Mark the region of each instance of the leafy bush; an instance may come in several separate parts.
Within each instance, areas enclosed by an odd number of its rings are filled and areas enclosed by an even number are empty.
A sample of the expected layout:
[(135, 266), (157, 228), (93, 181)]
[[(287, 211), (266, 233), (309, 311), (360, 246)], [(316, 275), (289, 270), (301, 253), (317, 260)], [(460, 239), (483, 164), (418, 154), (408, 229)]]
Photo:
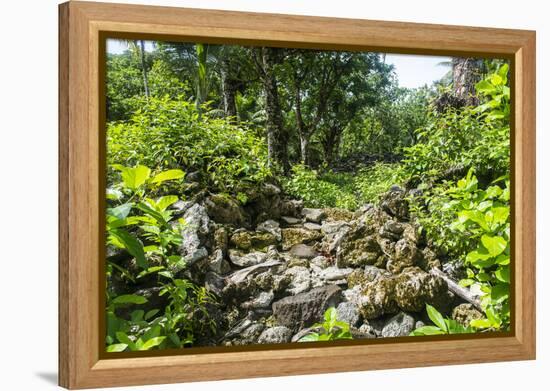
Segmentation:
[(202, 287), (197, 286), (189, 281), (176, 278), (175, 275), (186, 267), (185, 260), (178, 254), (177, 249), (181, 244), (181, 230), (185, 228), (185, 220), (173, 221), (172, 214), (168, 207), (179, 200), (177, 196), (167, 195), (154, 199), (150, 197), (154, 190), (166, 182), (182, 180), (184, 172), (177, 169), (165, 170), (154, 175), (148, 167), (141, 165), (133, 167), (115, 165), (111, 168), (117, 171), (120, 181), (110, 187), (107, 192), (108, 203), (107, 214), (107, 244), (127, 251), (135, 260), (138, 271), (131, 271), (113, 262), (108, 262), (107, 278), (111, 278), (115, 274), (133, 284), (144, 278), (154, 276), (161, 287), (160, 295), (168, 296), (169, 304), (163, 309), (157, 309), (146, 312), (138, 309), (131, 312), (129, 319), (121, 318), (117, 313), (117, 309), (133, 305), (141, 305), (147, 303), (147, 299), (138, 295), (125, 295), (114, 297), (112, 292), (107, 289), (107, 351), (114, 352), (129, 350), (147, 350), (155, 348), (183, 347), (194, 342), (194, 335), (202, 335), (206, 326), (212, 329), (216, 327), (208, 315), (207, 306), (215, 303), (215, 298)]
[(173, 100), (166, 98), (150, 98), (148, 103), (134, 113), (129, 121), (108, 124), (108, 163), (129, 166), (140, 164), (159, 169), (183, 168), (187, 171), (197, 170), (204, 174), (208, 186), (215, 190), (235, 193), (241, 186), (265, 180), (271, 174), (267, 161), (267, 148), (262, 138), (244, 124), (236, 125), (224, 119), (211, 118), (204, 114), (200, 117), (194, 104), (182, 98)]
[(345, 322), (337, 320), (337, 310), (333, 307), (329, 307), (324, 314), (324, 319), (323, 323), (316, 323), (311, 328), (316, 330), (315, 332), (311, 332), (300, 339), (299, 342), (329, 341), (343, 339), (353, 339), (350, 330), (350, 326)]
[(476, 290), (482, 292), (482, 307), (488, 319), (475, 322), (472, 326), (484, 328), (506, 329), (509, 325), (510, 310), (509, 305), (510, 273), (510, 233), (509, 180), (505, 177), (500, 178), (485, 189), (479, 189), (477, 179), (471, 169), (467, 176), (461, 179), (456, 184), (446, 183), (446, 188), (440, 187), (436, 195), (430, 194), (426, 196), (427, 209), (419, 212), (418, 218), (426, 231), (426, 235), (442, 250), (447, 253), (447, 257), (457, 261), (466, 266), (467, 278), (459, 282), (464, 286), (473, 285)]
[(445, 176), (446, 172), (457, 169), (466, 171), (470, 168), (474, 168), (477, 174), (493, 179), (509, 171), (510, 141), (510, 128), (509, 124), (510, 104), (510, 89), (506, 86), (507, 80), (508, 65), (504, 64), (498, 71), (476, 85), (476, 90), (487, 100), (481, 105), (474, 108), (470, 107), (459, 110), (451, 109), (442, 114), (432, 111), (427, 125), (417, 131), (418, 143), (405, 149), (405, 157), (404, 161), (407, 173), (423, 182), (429, 181)]
[(453, 334), (472, 333), (476, 330), (471, 327), (466, 327), (454, 320), (445, 318), (435, 308), (428, 304), (426, 304), (426, 310), (429, 318), (435, 324), (420, 327), (411, 332), (411, 336), (435, 335), (448, 334)]
[(355, 209), (358, 205), (355, 196), (351, 193), (344, 190), (336, 184), (322, 179), (315, 170), (312, 170), (302, 165), (297, 165), (292, 168), (292, 174), (290, 178), (283, 180), (283, 185), (286, 192), (291, 195), (304, 200), (304, 204), (308, 207), (322, 208), (323, 207), (337, 207), (349, 209)]
[(371, 166), (361, 168), (355, 177), (354, 182), (354, 188), (359, 195), (360, 203), (377, 202), (381, 194), (388, 191), (393, 184), (401, 184), (404, 180), (404, 173), (402, 167), (399, 163), (386, 163), (378, 162)]

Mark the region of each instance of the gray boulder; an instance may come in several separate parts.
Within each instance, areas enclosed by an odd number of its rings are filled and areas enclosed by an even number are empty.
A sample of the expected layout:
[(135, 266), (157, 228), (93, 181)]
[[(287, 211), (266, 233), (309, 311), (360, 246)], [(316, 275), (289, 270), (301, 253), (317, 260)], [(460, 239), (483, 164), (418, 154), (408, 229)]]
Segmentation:
[(256, 230), (258, 232), (269, 233), (273, 235), (277, 240), (277, 241), (281, 241), (282, 239), (282, 235), (280, 226), (278, 222), (274, 220), (267, 220), (257, 225)]
[(341, 302), (336, 309), (337, 313), (337, 319), (347, 323), (351, 326), (356, 327), (361, 323), (361, 317), (358, 306), (351, 302)]
[(279, 325), (285, 326), (292, 330), (294, 333), (321, 320), (323, 315), (327, 308), (332, 307), (336, 307), (342, 300), (342, 293), (340, 288), (335, 285), (322, 286), (324, 287), (315, 288), (308, 292), (286, 297), (273, 303), (272, 307), (274, 316)]
[(186, 210), (183, 217), (186, 223), (185, 227), (182, 230), (182, 243), (180, 247), (180, 253), (181, 255), (189, 266), (207, 257), (208, 256), (208, 252), (204, 246), (207, 236), (211, 230), (211, 222), (205, 208), (199, 204), (194, 204)]
[(292, 335), (292, 331), (288, 328), (284, 326), (276, 326), (264, 330), (261, 334), (258, 339), (258, 343), (263, 344), (267, 344), (286, 343), (290, 342)]
[(285, 276), (288, 276), (290, 279), (290, 283), (287, 288), (287, 292), (292, 295), (299, 294), (308, 290), (311, 288), (311, 276), (310, 272), (307, 267), (301, 266), (297, 266), (289, 268), (285, 272)]
[(301, 212), (303, 217), (308, 221), (310, 222), (317, 223), (321, 223), (322, 220), (326, 218), (326, 213), (321, 209), (307, 208), (303, 208)]
[(381, 336), (384, 337), (394, 337), (407, 336), (414, 330), (415, 326), (415, 319), (411, 316), (404, 312), (400, 312), (389, 319), (382, 329)]
[(314, 247), (303, 244), (296, 244), (290, 248), (290, 254), (295, 257), (299, 258), (310, 259), (314, 258), (319, 255), (313, 248)]
[(247, 267), (256, 265), (262, 263), (266, 260), (266, 253), (260, 252), (256, 252), (244, 253), (238, 250), (230, 249), (229, 254), (230, 261), (235, 265), (241, 267)]

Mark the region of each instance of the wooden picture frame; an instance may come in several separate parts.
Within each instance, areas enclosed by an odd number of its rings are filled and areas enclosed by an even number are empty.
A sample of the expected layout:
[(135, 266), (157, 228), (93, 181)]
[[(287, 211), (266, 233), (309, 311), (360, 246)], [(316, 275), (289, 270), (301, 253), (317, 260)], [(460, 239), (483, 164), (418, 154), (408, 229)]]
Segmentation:
[[(534, 359), (535, 355), (535, 32), (531, 31), (282, 15), (72, 1), (59, 5), (59, 384), (69, 389), (303, 374)], [(513, 269), (513, 314), (512, 331), (503, 335), (479, 338), (441, 338), (419, 337), (356, 345), (334, 344), (287, 348), (247, 350), (139, 357), (105, 358), (102, 352), (103, 337), (99, 327), (104, 295), (102, 285), (103, 228), (105, 146), (101, 119), (104, 111), (100, 104), (104, 88), (99, 82), (99, 73), (107, 36), (141, 37), (147, 39), (198, 40), (205, 42), (255, 44), (311, 48), (369, 50), (398, 53), (501, 57), (511, 60), (512, 90), (512, 171), (513, 203), (512, 207)]]

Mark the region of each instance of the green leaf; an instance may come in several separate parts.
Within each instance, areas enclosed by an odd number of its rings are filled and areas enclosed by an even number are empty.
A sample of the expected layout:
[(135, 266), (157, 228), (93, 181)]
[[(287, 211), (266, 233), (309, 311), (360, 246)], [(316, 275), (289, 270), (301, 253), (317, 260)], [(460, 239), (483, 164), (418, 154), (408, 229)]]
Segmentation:
[(117, 218), (117, 219), (124, 220), (128, 215), (133, 205), (132, 203), (126, 203), (121, 205), (114, 208), (107, 208), (107, 212), (106, 210), (107, 215), (113, 216)]
[(441, 335), (446, 333), (439, 328), (435, 326), (423, 326), (411, 332), (411, 336), (433, 335)]
[(506, 249), (507, 241), (501, 237), (495, 236), (484, 235), (480, 238), (483, 245), (488, 251), (491, 256), (495, 257), (502, 253)]
[(470, 326), (475, 327), (473, 328), (478, 328), (483, 329), (492, 327), (491, 326), (491, 321), (490, 323), (489, 319), (475, 319), (470, 322)]
[(506, 63), (504, 63), (499, 69), (497, 72), (498, 76), (499, 75), (503, 82), (503, 84), (506, 84), (507, 80), (507, 76), (509, 68), (509, 65)]
[(119, 331), (115, 333), (115, 334), (117, 338), (120, 343), (125, 344), (131, 349), (129, 350), (135, 350), (136, 344), (129, 338), (127, 334), (121, 331)]
[(319, 337), (320, 337), (318, 333), (310, 333), (301, 338), (300, 338), (298, 342), (310, 342), (319, 341)]
[(173, 169), (165, 171), (164, 171), (158, 174), (152, 178), (151, 183), (155, 184), (159, 184), (166, 181), (171, 180), (179, 179), (184, 177), (185, 173), (181, 170), (177, 169)]
[(147, 299), (144, 297), (139, 295), (131, 294), (127, 294), (129, 295), (124, 295), (118, 296), (111, 301), (115, 304), (142, 304), (147, 303)]
[(141, 278), (153, 273), (160, 271), (165, 269), (164, 266), (153, 266), (139, 273), (136, 278)]
[(497, 303), (503, 302), (504, 300), (508, 299), (509, 295), (510, 288), (509, 284), (505, 283), (500, 283), (491, 288), (491, 300), (492, 300)]
[(178, 197), (173, 195), (168, 195), (170, 196), (164, 196), (159, 198), (156, 203), (156, 208), (157, 206), (158, 210), (162, 211), (166, 210), (166, 208), (178, 201)]
[(131, 255), (135, 257), (137, 262), (138, 266), (144, 269), (147, 268), (148, 263), (146, 259), (142, 243), (135, 237), (131, 234), (124, 230), (120, 229), (110, 230), (110, 235), (116, 238)]
[(107, 345), (106, 351), (109, 352), (121, 352), (125, 350), (128, 346), (127, 344), (123, 343), (115, 343), (117, 344), (112, 344), (108, 346)]
[(147, 321), (156, 315), (159, 311), (159, 309), (153, 309), (149, 311), (144, 315), (144, 319)]
[(502, 282), (509, 283), (510, 281), (510, 270), (509, 266), (500, 266), (495, 272), (495, 276), (498, 280)]
[(483, 81), (478, 82), (475, 87), (478, 92), (482, 93), (487, 95), (492, 93), (496, 90), (494, 86), (489, 82), (485, 80), (481, 80)]
[(428, 304), (426, 304), (426, 310), (431, 321), (443, 331), (446, 333), (448, 330), (447, 325), (444, 318), (443, 317), (435, 308)]
[(128, 167), (124, 167), (121, 172), (121, 176), (123, 181), (124, 186), (131, 190), (136, 190), (146, 182), (150, 175), (151, 170), (147, 166), (139, 165), (133, 168)]

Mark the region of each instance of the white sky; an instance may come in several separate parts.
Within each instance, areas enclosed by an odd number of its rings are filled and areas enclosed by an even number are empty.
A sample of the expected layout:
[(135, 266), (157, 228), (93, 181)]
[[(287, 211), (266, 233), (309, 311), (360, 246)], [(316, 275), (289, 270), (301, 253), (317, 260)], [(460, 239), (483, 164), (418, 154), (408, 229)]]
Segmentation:
[[(421, 55), (411, 55), (387, 54), (386, 59), (386, 63), (394, 65), (399, 82), (399, 86), (409, 88), (421, 87), (426, 84), (431, 85), (432, 82), (440, 79), (448, 72), (449, 68), (445, 66), (437, 65), (441, 62), (446, 61), (450, 61), (450, 57), (431, 56)], [(107, 39), (107, 52), (113, 54), (119, 54), (124, 52), (127, 48), (126, 43), (120, 40), (112, 39)], [(145, 45), (147, 51), (152, 51), (152, 42), (146, 40)]]

